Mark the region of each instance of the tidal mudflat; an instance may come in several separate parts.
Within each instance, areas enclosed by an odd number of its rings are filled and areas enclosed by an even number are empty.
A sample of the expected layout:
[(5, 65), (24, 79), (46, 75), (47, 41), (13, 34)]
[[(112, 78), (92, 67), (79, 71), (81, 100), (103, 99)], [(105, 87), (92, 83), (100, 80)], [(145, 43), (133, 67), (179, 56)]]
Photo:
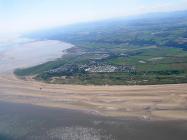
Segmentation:
[(186, 140), (187, 136), (187, 121), (149, 121), (118, 118), (103, 117), (95, 115), (88, 114), (83, 112), (71, 110), (49, 108), (23, 104), (0, 102), (0, 139), (3, 140), (149, 140), (147, 139), (156, 140)]

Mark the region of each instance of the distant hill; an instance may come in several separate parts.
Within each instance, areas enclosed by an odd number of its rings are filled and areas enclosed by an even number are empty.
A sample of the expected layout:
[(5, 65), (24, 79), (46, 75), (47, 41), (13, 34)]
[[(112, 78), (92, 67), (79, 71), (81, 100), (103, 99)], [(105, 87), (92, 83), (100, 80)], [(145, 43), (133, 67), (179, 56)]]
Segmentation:
[(126, 18), (111, 19), (107, 20), (88, 23), (83, 23), (61, 27), (55, 28), (48, 30), (37, 32), (30, 34), (31, 37), (42, 39), (50, 39), (61, 40), (73, 43), (89, 42), (100, 43), (98, 42), (118, 44), (122, 43), (126, 43), (138, 45), (147, 45), (145, 44), (173, 47), (177, 47), (187, 49), (186, 41), (187, 35), (187, 11), (177, 11), (179, 12), (163, 13), (157, 13), (149, 14), (138, 16)]

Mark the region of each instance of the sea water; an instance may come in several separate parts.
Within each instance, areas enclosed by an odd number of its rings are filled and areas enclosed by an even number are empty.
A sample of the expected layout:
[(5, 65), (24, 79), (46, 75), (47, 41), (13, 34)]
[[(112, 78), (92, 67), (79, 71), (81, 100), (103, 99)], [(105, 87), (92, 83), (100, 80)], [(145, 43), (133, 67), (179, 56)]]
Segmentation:
[(59, 58), (64, 54), (64, 50), (65, 50), (73, 46), (73, 45), (56, 40), (36, 40), (28, 38), (20, 37), (16, 37), (18, 38), (4, 39), (5, 40), (0, 39), (0, 72), (12, 71), (13, 70), (17, 68), (23, 68), (32, 66), (36, 65)]

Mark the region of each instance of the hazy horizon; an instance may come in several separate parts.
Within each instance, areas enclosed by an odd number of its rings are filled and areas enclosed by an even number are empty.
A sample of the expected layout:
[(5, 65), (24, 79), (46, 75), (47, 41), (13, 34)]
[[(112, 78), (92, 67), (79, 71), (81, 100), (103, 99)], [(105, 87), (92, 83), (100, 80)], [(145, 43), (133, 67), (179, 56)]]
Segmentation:
[(86, 22), (106, 19), (120, 17), (124, 17), (145, 14), (147, 13), (166, 12), (183, 10), (187, 10), (187, 0), (157, 0), (153, 1), (145, 0), (134, 0), (130, 1), (124, 0), (88, 0), (90, 1), (82, 0), (52, 0), (54, 1), (46, 0), (40, 0), (42, 1), (34, 0), (29, 0), (25, 1), (21, 0), (0, 0), (0, 18), (2, 22), (0, 24), (0, 29), (2, 34), (17, 33), (34, 30), (66, 25), (71, 24), (82, 22)]

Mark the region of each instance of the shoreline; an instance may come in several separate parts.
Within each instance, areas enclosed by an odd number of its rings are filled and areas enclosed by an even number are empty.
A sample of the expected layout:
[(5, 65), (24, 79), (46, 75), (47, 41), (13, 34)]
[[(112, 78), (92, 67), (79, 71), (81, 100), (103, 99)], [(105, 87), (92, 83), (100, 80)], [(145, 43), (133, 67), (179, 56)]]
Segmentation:
[(133, 121), (150, 122), (187, 122), (187, 120), (183, 119), (185, 120), (175, 119), (165, 119), (161, 118), (147, 119), (137, 117), (127, 116), (112, 116), (100, 114), (96, 112), (93, 110), (87, 110), (75, 109), (67, 108), (57, 107), (47, 106), (32, 104), (27, 103), (23, 103), (7, 101), (0, 100), (0, 104), (6, 104), (24, 106), (29, 106), (35, 108), (39, 108), (47, 110), (62, 111), (66, 111), (70, 112), (79, 113), (83, 115), (85, 115), (101, 118), (105, 118), (115, 120), (126, 121), (130, 120), (128, 121)]

